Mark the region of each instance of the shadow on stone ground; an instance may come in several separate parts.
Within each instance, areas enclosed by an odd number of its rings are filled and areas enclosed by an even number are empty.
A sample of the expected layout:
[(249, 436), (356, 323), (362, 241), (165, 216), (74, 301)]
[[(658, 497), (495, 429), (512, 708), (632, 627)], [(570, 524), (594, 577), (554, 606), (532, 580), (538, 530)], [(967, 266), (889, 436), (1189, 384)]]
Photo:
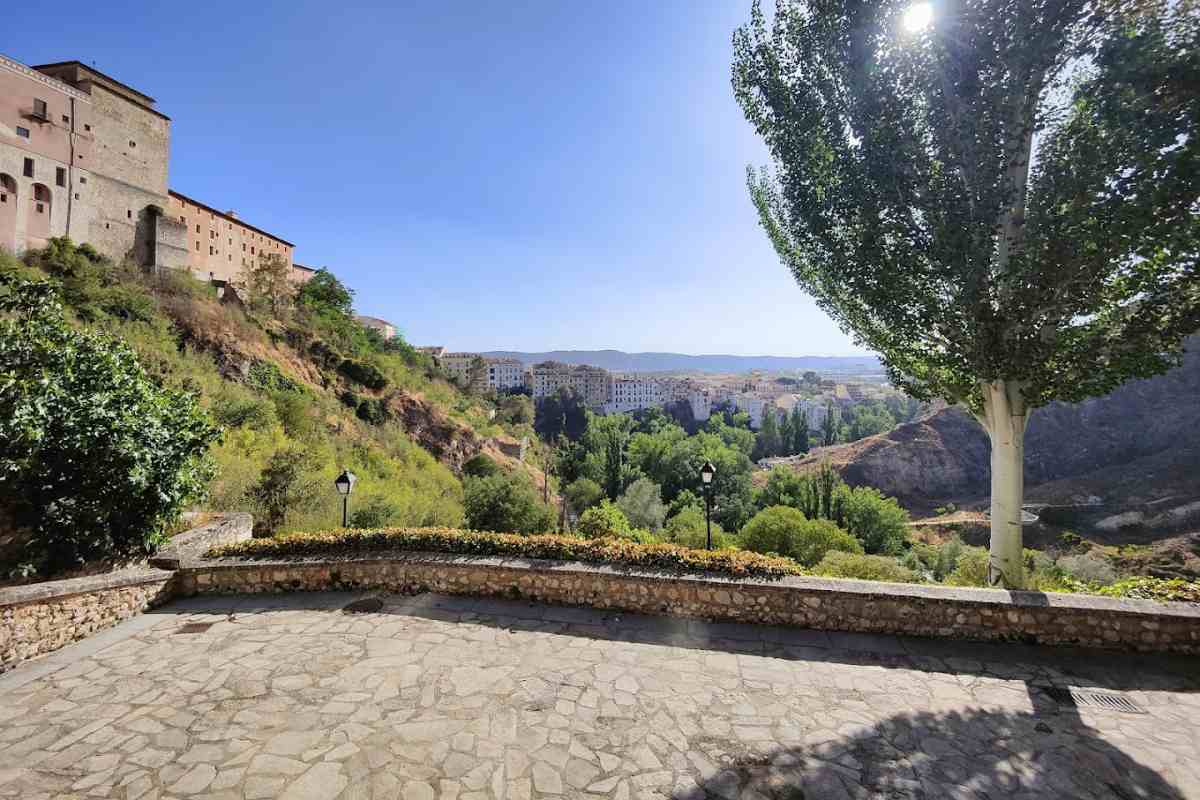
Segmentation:
[(1078, 800), (1182, 800), (1186, 795), (1149, 767), (1141, 764), (1071, 714), (1050, 715), (979, 710), (947, 713), (917, 712), (897, 715), (844, 737), (805, 748), (781, 749), (765, 757), (753, 757), (725, 766), (691, 792), (677, 795), (678, 800), (702, 800), (707, 797), (747, 800), (839, 800), (843, 798), (951, 798), (989, 800), (997, 798), (1056, 798)]

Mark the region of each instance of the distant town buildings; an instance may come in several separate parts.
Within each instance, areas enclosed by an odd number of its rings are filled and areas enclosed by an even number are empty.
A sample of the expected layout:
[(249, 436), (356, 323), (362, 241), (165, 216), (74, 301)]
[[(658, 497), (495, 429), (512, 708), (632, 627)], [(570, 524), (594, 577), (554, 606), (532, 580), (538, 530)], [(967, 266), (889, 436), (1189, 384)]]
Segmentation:
[(393, 338), (397, 335), (397, 328), (391, 323), (385, 320), (374, 317), (362, 315), (356, 315), (355, 320), (364, 327), (377, 331), (385, 340)]

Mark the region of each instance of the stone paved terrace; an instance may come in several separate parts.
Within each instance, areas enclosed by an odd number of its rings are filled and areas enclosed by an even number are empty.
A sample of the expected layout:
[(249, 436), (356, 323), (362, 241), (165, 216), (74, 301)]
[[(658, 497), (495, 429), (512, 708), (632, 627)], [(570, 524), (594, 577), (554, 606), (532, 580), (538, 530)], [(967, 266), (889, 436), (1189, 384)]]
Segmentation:
[[(1019, 646), (965, 644), (632, 616), (534, 604), (437, 596), (385, 597), (377, 612), (348, 614), (341, 607), (362, 595), (317, 593), (193, 598), (178, 602), (0, 676), (0, 796), (155, 798), (497, 798), (822, 798), (863, 797), (1200, 798), (1200, 661)], [(1129, 713), (1054, 700), (1053, 686), (1119, 693), (1145, 711)]]

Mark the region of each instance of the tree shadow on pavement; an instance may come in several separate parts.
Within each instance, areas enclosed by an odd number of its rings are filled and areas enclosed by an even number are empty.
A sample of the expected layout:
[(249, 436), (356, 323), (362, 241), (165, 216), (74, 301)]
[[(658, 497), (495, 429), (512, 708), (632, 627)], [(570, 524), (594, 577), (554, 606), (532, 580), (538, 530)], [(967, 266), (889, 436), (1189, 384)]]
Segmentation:
[(787, 748), (734, 760), (709, 775), (694, 789), (675, 792), (679, 800), (714, 798), (729, 800), (837, 800), (844, 798), (911, 798), (915, 800), (954, 799), (1041, 798), (1088, 800), (1182, 800), (1186, 796), (1170, 780), (1105, 739), (1102, 732), (1086, 725), (1072, 708), (1060, 708), (1035, 687), (1029, 687), (1034, 713), (976, 709), (943, 712), (917, 711), (897, 714), (845, 736), (804, 747)]

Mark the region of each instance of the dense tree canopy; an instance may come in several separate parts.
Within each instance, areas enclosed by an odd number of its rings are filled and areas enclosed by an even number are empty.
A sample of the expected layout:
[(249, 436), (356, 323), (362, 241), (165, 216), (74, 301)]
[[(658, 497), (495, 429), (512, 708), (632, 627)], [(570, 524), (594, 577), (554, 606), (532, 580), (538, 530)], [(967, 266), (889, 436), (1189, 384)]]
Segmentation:
[(992, 580), (1019, 586), (1022, 439), (1030, 410), (1054, 399), (1073, 401), (1108, 392), (1124, 380), (1158, 374), (1176, 363), (1183, 338), (1200, 327), (1200, 91), (1200, 18), (1194, 0), (1124, 3), (1081, 0), (975, 0), (936, 6), (932, 24), (920, 32), (903, 29), (906, 0), (776, 0), (773, 22), (756, 3), (750, 23), (735, 34), (733, 83), (737, 100), (771, 152), (775, 170), (751, 173), (749, 186), (763, 225), (786, 267), (826, 311), (859, 341), (882, 355), (892, 381), (917, 398), (942, 397), (969, 407), (988, 431), (993, 445)]

